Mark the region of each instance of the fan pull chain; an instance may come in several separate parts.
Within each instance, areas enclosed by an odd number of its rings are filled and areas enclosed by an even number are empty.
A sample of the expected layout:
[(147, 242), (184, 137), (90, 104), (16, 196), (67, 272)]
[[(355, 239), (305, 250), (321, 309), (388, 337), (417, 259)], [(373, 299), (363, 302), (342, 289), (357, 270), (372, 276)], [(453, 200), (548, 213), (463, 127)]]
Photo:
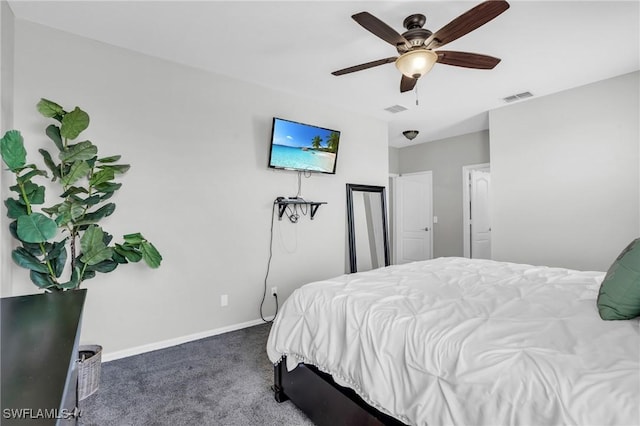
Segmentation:
[(419, 106), (419, 102), (418, 91), (417, 83), (414, 89), (416, 97), (416, 102), (415, 100), (416, 106)]

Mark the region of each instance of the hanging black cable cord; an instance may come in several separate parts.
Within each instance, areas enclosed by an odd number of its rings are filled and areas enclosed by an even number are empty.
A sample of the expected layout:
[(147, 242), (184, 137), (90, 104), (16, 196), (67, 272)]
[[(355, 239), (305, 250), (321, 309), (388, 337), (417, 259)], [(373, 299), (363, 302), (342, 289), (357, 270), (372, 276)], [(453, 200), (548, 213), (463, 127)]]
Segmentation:
[(276, 305), (276, 311), (273, 319), (269, 320), (265, 320), (263, 313), (263, 306), (266, 298), (267, 290), (267, 284), (273, 252), (273, 234), (275, 211), (276, 207), (278, 203), (277, 199), (273, 204), (271, 216), (270, 236), (269, 247), (269, 253), (266, 272), (264, 280), (264, 284), (263, 295), (262, 300), (260, 306), (260, 315), (262, 320), (266, 323), (272, 323), (277, 315), (279, 306), (278, 305), (278, 299), (277, 294), (274, 294)]

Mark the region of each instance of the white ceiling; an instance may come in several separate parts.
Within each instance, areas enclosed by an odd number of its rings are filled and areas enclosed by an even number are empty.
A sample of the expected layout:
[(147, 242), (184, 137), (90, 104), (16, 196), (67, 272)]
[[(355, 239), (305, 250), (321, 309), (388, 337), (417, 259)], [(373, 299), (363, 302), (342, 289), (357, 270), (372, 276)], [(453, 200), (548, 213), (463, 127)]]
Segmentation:
[[(401, 94), (399, 90), (400, 72), (390, 64), (338, 77), (329, 73), (342, 68), (396, 55), (393, 47), (367, 31), (350, 18), (355, 12), (368, 11), (402, 33), (402, 20), (410, 14), (421, 13), (427, 16), (426, 28), (434, 32), (480, 2), (444, 1), (214, 1), (46, 1), (8, 0), (16, 17), (165, 59), (237, 78), (239, 84), (246, 81), (388, 121), (390, 146), (409, 146), (401, 131), (416, 128), (421, 134), (411, 143), (420, 143), (489, 128), (487, 111), (506, 105), (501, 98), (526, 91), (541, 96), (630, 72), (640, 69), (640, 1), (532, 1), (510, 0), (511, 8), (490, 22), (443, 48), (498, 56), (503, 61), (493, 70), (475, 70), (436, 64), (431, 72), (418, 81), (417, 90)], [(409, 110), (396, 114), (388, 113), (385, 108), (400, 104)]]

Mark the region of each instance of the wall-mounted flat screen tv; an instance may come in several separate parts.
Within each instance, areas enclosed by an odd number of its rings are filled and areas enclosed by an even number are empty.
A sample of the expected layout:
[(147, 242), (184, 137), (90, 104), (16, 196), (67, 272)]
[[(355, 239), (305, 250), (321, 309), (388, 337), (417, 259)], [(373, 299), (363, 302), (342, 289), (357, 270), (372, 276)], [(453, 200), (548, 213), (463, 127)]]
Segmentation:
[(273, 122), (270, 151), (269, 166), (271, 168), (310, 172), (316, 172), (334, 174), (336, 169), (338, 149), (340, 138), (340, 131), (333, 130), (274, 117)]

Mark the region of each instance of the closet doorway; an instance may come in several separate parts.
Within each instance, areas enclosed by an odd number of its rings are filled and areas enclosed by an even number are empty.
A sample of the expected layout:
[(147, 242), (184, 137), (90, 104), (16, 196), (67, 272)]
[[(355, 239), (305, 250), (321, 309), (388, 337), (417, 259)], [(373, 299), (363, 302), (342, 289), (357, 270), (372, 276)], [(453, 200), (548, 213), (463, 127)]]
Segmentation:
[(490, 202), (491, 176), (489, 163), (464, 166), (462, 171), (463, 175), (463, 222), (464, 256), (468, 258), (491, 259), (491, 233)]

